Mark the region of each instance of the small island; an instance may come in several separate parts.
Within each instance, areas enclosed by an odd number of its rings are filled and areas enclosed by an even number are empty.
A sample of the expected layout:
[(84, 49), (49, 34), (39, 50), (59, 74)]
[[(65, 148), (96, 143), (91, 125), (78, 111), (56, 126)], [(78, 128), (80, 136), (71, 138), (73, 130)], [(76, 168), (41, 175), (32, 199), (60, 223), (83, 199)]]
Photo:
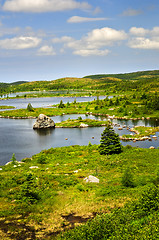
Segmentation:
[(69, 119), (65, 121), (59, 122), (61, 123), (56, 123), (56, 128), (81, 128), (92, 127), (96, 127), (107, 126), (108, 125), (108, 121), (104, 121), (89, 119), (83, 119), (80, 117), (77, 119)]

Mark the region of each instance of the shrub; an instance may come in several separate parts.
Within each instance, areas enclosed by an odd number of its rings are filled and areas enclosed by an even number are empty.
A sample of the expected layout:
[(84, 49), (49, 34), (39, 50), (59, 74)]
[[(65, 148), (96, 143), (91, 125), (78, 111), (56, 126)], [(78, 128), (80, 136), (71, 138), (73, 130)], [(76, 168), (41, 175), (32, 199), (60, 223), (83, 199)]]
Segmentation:
[(41, 154), (38, 156), (37, 163), (42, 164), (46, 164), (46, 155)]
[(152, 186), (148, 186), (145, 191), (142, 195), (141, 199), (139, 200), (139, 204), (140, 208), (143, 212), (146, 216), (147, 215), (152, 212), (154, 211), (158, 211), (159, 209), (159, 188), (157, 186), (153, 185)]
[(26, 175), (23, 183), (20, 188), (20, 190), (17, 195), (16, 197), (17, 201), (19, 201), (21, 203), (27, 203), (32, 204), (38, 201), (40, 198), (39, 194), (37, 190), (37, 186), (35, 181), (35, 177), (30, 173)]
[(124, 173), (122, 177), (121, 183), (122, 181), (123, 186), (128, 187), (134, 187), (135, 186), (133, 176), (129, 168), (127, 168)]
[(80, 118), (79, 116), (77, 120), (81, 121), (82, 119), (81, 115)]

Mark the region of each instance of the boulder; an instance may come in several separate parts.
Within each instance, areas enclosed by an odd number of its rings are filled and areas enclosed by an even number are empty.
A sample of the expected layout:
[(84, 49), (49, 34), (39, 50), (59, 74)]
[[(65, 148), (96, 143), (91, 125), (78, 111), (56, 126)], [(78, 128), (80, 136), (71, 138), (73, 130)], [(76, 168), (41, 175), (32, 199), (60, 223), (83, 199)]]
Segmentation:
[(87, 124), (83, 123), (81, 123), (80, 126), (80, 128), (87, 128), (89, 126)]
[(99, 179), (91, 175), (90, 175), (84, 179), (88, 184), (88, 182), (95, 183), (99, 183)]
[(43, 114), (40, 114), (33, 126), (33, 129), (40, 129), (51, 128), (55, 128), (55, 124), (53, 120), (49, 117)]
[(155, 147), (154, 146), (150, 146), (149, 149), (155, 149)]

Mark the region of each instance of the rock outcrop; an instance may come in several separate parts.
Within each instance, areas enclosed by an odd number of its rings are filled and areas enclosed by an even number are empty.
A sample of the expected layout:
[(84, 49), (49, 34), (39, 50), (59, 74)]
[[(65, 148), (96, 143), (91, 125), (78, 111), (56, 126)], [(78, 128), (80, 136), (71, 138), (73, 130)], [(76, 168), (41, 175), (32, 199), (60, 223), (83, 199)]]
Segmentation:
[(43, 114), (40, 114), (33, 126), (33, 129), (40, 129), (51, 128), (55, 128), (55, 124), (53, 120), (49, 117)]

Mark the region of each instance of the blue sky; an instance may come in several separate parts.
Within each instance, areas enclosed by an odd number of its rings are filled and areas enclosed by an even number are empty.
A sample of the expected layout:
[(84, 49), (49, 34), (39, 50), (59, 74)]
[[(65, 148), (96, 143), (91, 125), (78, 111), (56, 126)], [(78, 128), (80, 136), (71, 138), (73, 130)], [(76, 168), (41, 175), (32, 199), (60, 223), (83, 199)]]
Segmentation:
[(90, 0), (20, 0), (0, 0), (0, 82), (11, 82), (21, 80), (33, 81), (38, 80), (51, 80), (63, 77), (82, 77), (89, 74), (110, 73), (120, 73), (155, 69), (159, 69), (159, 4), (158, 0), (132, 0)]

